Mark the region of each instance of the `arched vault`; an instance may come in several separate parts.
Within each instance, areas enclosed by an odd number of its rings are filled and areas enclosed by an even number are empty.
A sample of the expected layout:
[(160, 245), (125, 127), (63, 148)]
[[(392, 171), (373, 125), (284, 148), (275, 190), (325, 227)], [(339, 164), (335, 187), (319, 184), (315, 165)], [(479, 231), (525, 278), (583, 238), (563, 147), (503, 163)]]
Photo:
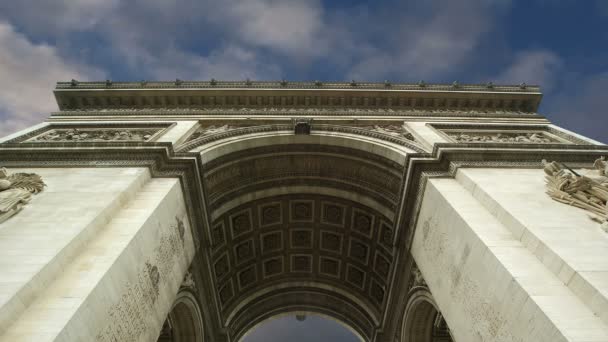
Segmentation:
[(190, 150), (202, 154), (205, 197), (211, 219), (210, 240), (210, 265), (220, 317), (231, 338), (238, 339), (254, 326), (265, 319), (285, 312), (306, 311), (327, 315), (347, 324), (366, 340), (371, 340), (384, 318), (396, 255), (394, 244), (394, 223), (403, 185), (404, 164), (408, 153), (419, 153), (420, 148), (414, 144), (399, 144), (374, 137), (358, 136), (352, 132), (321, 132), (309, 135), (280, 134), (264, 134), (249, 128), (237, 139), (221, 136), (199, 148), (194, 141), (188, 142)]

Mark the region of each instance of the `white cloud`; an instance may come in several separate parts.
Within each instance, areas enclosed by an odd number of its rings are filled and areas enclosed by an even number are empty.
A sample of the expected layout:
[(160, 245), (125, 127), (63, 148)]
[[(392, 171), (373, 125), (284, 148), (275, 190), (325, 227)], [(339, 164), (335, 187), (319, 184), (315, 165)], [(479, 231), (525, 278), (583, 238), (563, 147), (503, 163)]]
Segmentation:
[(324, 38), (323, 33), (325, 26), (323, 20), (323, 9), (319, 1), (293, 0), (282, 1), (272, 0), (244, 0), (246, 1), (224, 2), (230, 4), (227, 10), (233, 17), (231, 23), (244, 43), (272, 48), (291, 55), (317, 55), (325, 52), (322, 42)]
[(0, 12), (4, 14), (4, 20), (17, 20), (26, 30), (28, 34), (35, 35), (47, 36), (54, 35), (61, 35), (69, 31), (82, 31), (93, 28), (97, 24), (120, 4), (120, 0), (52, 0), (48, 1), (26, 0), (18, 1), (6, 1), (0, 2)]
[(392, 19), (398, 23), (389, 28), (392, 32), (391, 49), (374, 48), (359, 63), (355, 64), (350, 73), (356, 79), (377, 79), (381, 77), (394, 76), (405, 77), (409, 79), (432, 79), (450, 72), (455, 73), (460, 66), (480, 57), (474, 54), (481, 41), (494, 27), (494, 16), (509, 5), (509, 1), (466, 0), (456, 1), (430, 0), (415, 8), (409, 5), (395, 8)]
[(559, 72), (563, 68), (563, 63), (561, 58), (553, 52), (546, 50), (529, 50), (516, 54), (512, 64), (496, 78), (496, 82), (511, 84), (519, 84), (523, 82), (529, 84), (541, 85), (545, 91), (550, 91), (553, 87)]
[(103, 79), (103, 74), (99, 69), (85, 66), (74, 62), (66, 61), (59, 57), (55, 48), (44, 44), (33, 44), (24, 35), (17, 33), (10, 24), (0, 21), (0, 77), (3, 81), (4, 85), (0, 95), (0, 117), (2, 121), (0, 128), (0, 136), (4, 135), (41, 121), (48, 116), (51, 111), (58, 110), (53, 96), (52, 90), (56, 81), (74, 78), (83, 80), (88, 79)]

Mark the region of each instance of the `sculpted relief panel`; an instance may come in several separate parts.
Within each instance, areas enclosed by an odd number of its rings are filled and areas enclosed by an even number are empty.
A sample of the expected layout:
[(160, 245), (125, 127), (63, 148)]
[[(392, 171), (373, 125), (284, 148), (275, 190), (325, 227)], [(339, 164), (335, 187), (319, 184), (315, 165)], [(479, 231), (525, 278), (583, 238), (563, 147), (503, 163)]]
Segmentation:
[(324, 196), (301, 195), (297, 196), (280, 196), (255, 201), (233, 209), (215, 222), (213, 226), (222, 231), (213, 235), (218, 237), (213, 243), (216, 247), (212, 253), (215, 282), (223, 310), (227, 313), (240, 299), (262, 288), (267, 288), (285, 281), (310, 281), (330, 284), (361, 297), (379, 310), (384, 303), (388, 284), (392, 270), (393, 256), (393, 244), (385, 244), (380, 233), (392, 229), (392, 224), (378, 212), (349, 201)]
[(75, 142), (148, 142), (153, 141), (161, 135), (171, 124), (147, 124), (129, 125), (101, 124), (97, 125), (87, 124), (81, 125), (51, 125), (8, 141), (8, 143), (47, 143), (60, 142), (64, 143)]
[(554, 143), (559, 143), (561, 142), (549, 136), (542, 132), (527, 133), (523, 132), (495, 132), (497, 133), (489, 132), (459, 132), (454, 134), (450, 131), (449, 137), (456, 142), (471, 143), (481, 142), (492, 143), (537, 143), (541, 144)]
[(569, 135), (561, 131), (545, 125), (529, 125), (525, 126), (503, 125), (462, 124), (433, 124), (430, 126), (437, 130), (450, 141), (458, 143), (494, 143), (517, 144), (589, 144), (588, 142)]
[(22, 210), (24, 205), (28, 203), (31, 199), (32, 195), (40, 192), (44, 189), (45, 184), (39, 175), (32, 173), (17, 173), (11, 174), (4, 168), (0, 168), (0, 224), (8, 219)]
[(596, 160), (594, 164), (596, 174), (580, 174), (564, 165), (554, 161), (550, 162), (543, 160), (544, 169), (546, 174), (547, 194), (556, 201), (580, 208), (589, 212), (592, 219), (600, 223), (603, 230), (608, 233), (608, 163), (603, 157)]

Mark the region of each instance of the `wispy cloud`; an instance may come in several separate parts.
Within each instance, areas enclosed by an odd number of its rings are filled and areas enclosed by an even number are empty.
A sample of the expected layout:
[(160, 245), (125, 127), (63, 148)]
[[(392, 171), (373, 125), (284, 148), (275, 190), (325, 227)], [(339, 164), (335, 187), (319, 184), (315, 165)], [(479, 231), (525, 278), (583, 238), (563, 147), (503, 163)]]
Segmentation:
[(103, 79), (104, 73), (97, 68), (67, 61), (58, 56), (55, 47), (44, 44), (35, 44), (30, 41), (22, 34), (16, 32), (10, 24), (0, 21), (0, 79), (4, 80), (5, 84), (0, 92), (0, 119), (2, 123), (0, 127), (0, 136), (4, 135), (29, 125), (43, 121), (48, 116), (49, 112), (57, 109), (51, 90), (57, 80), (74, 78), (87, 79)]
[(511, 65), (510, 65), (495, 78), (499, 83), (514, 84), (518, 84), (523, 82), (529, 84), (542, 85), (544, 90), (548, 92), (554, 88), (556, 79), (563, 68), (564, 64), (561, 58), (553, 52), (548, 50), (531, 50), (521, 52), (516, 54)]

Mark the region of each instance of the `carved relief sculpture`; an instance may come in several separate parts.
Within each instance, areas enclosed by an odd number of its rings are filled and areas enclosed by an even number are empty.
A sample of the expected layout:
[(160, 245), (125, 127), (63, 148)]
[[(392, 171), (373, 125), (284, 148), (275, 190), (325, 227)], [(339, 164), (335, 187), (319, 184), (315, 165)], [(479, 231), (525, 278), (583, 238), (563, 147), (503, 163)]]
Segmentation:
[(579, 174), (564, 165), (554, 161), (549, 163), (543, 160), (544, 170), (546, 174), (547, 190), (547, 194), (557, 201), (580, 208), (584, 209), (592, 213), (591, 218), (596, 221), (602, 223), (602, 229), (608, 232), (608, 163), (603, 157), (595, 161), (594, 165), (600, 176), (594, 177)]
[(533, 132), (529, 133), (517, 132), (499, 132), (495, 133), (487, 132), (459, 132), (456, 134), (451, 134), (448, 136), (456, 142), (467, 143), (513, 143), (536, 144), (558, 143), (558, 141), (548, 136), (541, 132)]
[(415, 140), (412, 134), (405, 128), (405, 124), (400, 126), (396, 125), (378, 125), (363, 127), (371, 130), (381, 133), (401, 138), (403, 138), (414, 141)]
[(28, 140), (28, 142), (60, 142), (83, 141), (87, 142), (104, 141), (149, 141), (161, 128), (147, 129), (133, 129), (115, 128), (93, 129), (80, 129), (74, 128), (72, 129), (54, 129), (47, 132), (32, 139)]
[(0, 168), (0, 224), (12, 216), (18, 213), (31, 198), (32, 194), (36, 194), (43, 190), (45, 185), (40, 176), (32, 173), (16, 173), (9, 175), (7, 170), (4, 168)]
[(202, 137), (218, 133), (222, 133), (233, 129), (239, 128), (239, 127), (231, 125), (225, 124), (227, 125), (213, 125), (209, 126), (201, 127), (190, 136), (188, 137), (187, 141), (191, 141)]

